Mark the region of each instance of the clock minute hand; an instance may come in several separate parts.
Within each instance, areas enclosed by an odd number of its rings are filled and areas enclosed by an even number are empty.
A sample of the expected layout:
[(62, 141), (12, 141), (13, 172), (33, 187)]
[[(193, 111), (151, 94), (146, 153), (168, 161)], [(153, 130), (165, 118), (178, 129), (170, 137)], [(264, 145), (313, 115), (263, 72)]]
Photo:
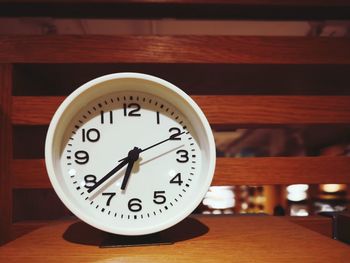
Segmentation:
[(124, 158), (123, 162), (119, 163), (116, 167), (109, 172), (107, 174), (94, 184), (95, 185), (91, 187), (86, 191), (89, 193), (91, 193), (93, 191), (103, 183), (107, 180), (113, 175), (121, 169), (127, 164), (130, 162), (129, 158), (127, 157), (125, 158)]
[[(152, 145), (143, 149), (138, 149), (140, 150), (139, 153), (143, 152), (148, 150), (165, 142), (173, 139), (176, 138), (181, 135), (185, 133), (186, 132), (181, 132), (183, 133), (176, 134), (176, 136), (172, 135), (168, 138)], [(126, 157), (120, 160), (118, 161), (120, 162), (125, 160), (129, 157)]]

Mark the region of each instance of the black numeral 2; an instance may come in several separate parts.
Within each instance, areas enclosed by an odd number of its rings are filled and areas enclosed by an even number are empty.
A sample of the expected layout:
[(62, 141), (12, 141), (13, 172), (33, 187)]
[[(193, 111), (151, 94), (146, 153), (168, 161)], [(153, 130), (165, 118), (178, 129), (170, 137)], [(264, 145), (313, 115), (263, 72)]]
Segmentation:
[(180, 129), (176, 127), (173, 127), (169, 129), (169, 132), (173, 134), (170, 135), (170, 140), (181, 140), (181, 138), (179, 137), (177, 137), (181, 134), (181, 130)]

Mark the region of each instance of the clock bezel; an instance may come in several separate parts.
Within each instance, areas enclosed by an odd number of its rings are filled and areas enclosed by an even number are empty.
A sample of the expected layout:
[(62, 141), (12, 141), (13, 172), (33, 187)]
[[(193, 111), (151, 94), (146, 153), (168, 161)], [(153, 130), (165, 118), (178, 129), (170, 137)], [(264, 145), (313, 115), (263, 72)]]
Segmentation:
[[(55, 113), (51, 121), (47, 134), (45, 146), (45, 162), (50, 181), (60, 199), (72, 213), (85, 222), (101, 230), (116, 234), (129, 235), (143, 235), (158, 232), (172, 226), (186, 218), (200, 203), (209, 188), (214, 174), (216, 157), (215, 144), (213, 135), (209, 124), (204, 114), (197, 104), (184, 92), (174, 85), (160, 78), (145, 74), (144, 73), (116, 73), (103, 76), (92, 80), (79, 87), (64, 100)], [(118, 229), (118, 227), (112, 227), (84, 213), (72, 202), (63, 189), (56, 175), (57, 167), (56, 159), (60, 157), (58, 141), (62, 138), (69, 121), (87, 102), (112, 92), (125, 91), (129, 91), (127, 90), (145, 92), (157, 96), (171, 103), (176, 108), (181, 108), (184, 115), (190, 120), (195, 120), (198, 122), (191, 125), (204, 128), (196, 131), (202, 133), (198, 135), (202, 145), (205, 144), (208, 164), (206, 180), (202, 182), (200, 190), (197, 194), (195, 199), (176, 217), (170, 218), (161, 224), (146, 227), (142, 230), (126, 229)], [(123, 81), (123, 86), (116, 88), (115, 81)], [(143, 82), (142, 86), (138, 85), (134, 86), (134, 82)]]

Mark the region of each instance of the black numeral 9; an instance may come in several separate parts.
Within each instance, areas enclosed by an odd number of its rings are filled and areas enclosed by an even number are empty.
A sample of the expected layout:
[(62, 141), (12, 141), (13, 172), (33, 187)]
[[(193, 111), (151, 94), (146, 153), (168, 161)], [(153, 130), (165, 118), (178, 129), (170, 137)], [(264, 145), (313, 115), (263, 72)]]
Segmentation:
[(75, 152), (75, 162), (78, 164), (86, 164), (89, 160), (89, 154), (85, 151), (80, 150), (80, 151)]

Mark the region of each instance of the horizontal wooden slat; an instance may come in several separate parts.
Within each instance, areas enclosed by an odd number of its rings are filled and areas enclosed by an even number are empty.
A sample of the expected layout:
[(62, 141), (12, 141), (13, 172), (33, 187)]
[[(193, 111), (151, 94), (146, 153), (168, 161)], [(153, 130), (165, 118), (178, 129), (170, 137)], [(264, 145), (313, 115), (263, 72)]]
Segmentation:
[[(324, 235), (330, 238), (332, 237), (332, 219), (327, 217), (317, 216), (299, 217), (295, 217), (287, 216), (289, 217), (284, 217), (284, 219), (314, 231)], [(29, 233), (39, 228), (44, 227), (50, 224), (61, 222), (65, 220), (25, 220), (17, 222), (12, 225), (12, 240), (16, 239), (19, 237)]]
[(44, 226), (50, 223), (52, 223), (55, 221), (48, 221), (50, 220), (45, 221), (41, 220), (28, 220), (26, 221), (17, 222), (13, 224), (12, 225), (12, 235), (11, 239), (13, 240), (18, 238), (28, 233)]
[(303, 1), (281, 0), (188, 0), (135, 0), (131, 1), (125, 0), (77, 0), (75, 1), (63, 0), (40, 1), (36, 0), (0, 0), (0, 15), (7, 17), (17, 17), (22, 16), (39, 17), (43, 16), (48, 17), (91, 18), (153, 18), (212, 19), (300, 19), (308, 20), (323, 19), (344, 19), (349, 18), (349, 2), (345, 0), (311, 0)]
[(21, 63), (77, 63), (81, 62), (102, 63), (202, 63), (267, 64), (350, 64), (350, 38), (283, 37), (248, 37), (226, 36), (85, 36), (71, 36), (0, 36), (0, 62)]
[[(218, 158), (213, 185), (265, 185), (284, 184), (305, 183), (309, 184), (328, 183), (350, 183), (350, 157), (267, 157), (265, 158)], [(14, 175), (13, 184), (15, 188), (50, 188), (51, 186), (45, 168), (44, 160), (13, 160), (13, 171)]]
[[(193, 99), (197, 102), (204, 112), (211, 124), (311, 124), (343, 124), (350, 123), (350, 96), (216, 96), (193, 96)], [(62, 97), (15, 97), (13, 99), (13, 109), (12, 122), (15, 124), (38, 125), (44, 125), (49, 123), (53, 114), (64, 98)]]
[(328, 217), (320, 216), (308, 216), (304, 217), (296, 216), (289, 216), (284, 218), (294, 223), (314, 231), (319, 233), (330, 238), (334, 237), (333, 236), (333, 222), (332, 218)]
[[(278, 5), (297, 6), (350, 6), (349, 0), (306, 0), (302, 1), (288, 0), (131, 0), (133, 1), (127, 0), (75, 0), (74, 2), (83, 4), (94, 3), (135, 3), (140, 4), (145, 3), (168, 4), (180, 4), (187, 5), (192, 3), (197, 4), (203, 4), (210, 3), (208, 4), (245, 5), (261, 5), (274, 6)], [(72, 0), (0, 0), (0, 3), (11, 3), (9, 2), (18, 3), (72, 3)]]

